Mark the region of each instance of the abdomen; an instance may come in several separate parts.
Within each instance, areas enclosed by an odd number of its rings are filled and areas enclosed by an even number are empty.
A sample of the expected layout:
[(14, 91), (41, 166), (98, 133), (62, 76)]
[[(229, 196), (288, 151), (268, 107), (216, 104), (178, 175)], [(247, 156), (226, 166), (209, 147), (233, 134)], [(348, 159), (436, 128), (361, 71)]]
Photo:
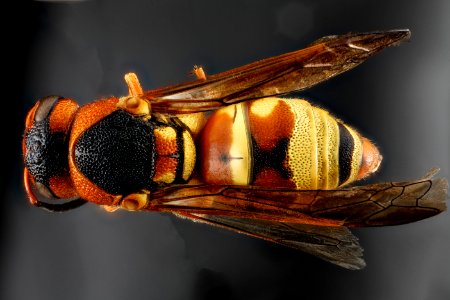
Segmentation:
[(369, 142), (363, 138), (353, 129), (331, 116), (327, 111), (310, 105), (307, 101), (296, 99), (267, 98), (228, 106), (217, 111), (210, 117), (202, 132), (199, 142), (199, 165), (202, 178), (208, 184), (252, 185), (286, 187), (301, 189), (333, 189), (365, 176), (361, 176), (364, 142)]

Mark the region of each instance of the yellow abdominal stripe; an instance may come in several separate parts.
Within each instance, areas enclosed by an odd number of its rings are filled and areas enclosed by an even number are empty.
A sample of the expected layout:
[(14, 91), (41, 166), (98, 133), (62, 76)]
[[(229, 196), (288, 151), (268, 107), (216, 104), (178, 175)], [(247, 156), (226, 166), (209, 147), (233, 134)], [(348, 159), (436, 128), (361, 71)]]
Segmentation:
[(178, 113), (177, 117), (184, 125), (188, 127), (191, 133), (195, 136), (199, 134), (202, 129), (205, 125), (207, 120), (205, 113), (201, 112), (197, 113), (179, 114)]
[[(155, 128), (155, 133), (158, 155), (165, 156), (179, 152), (176, 145), (177, 141), (177, 131), (172, 127), (167, 126), (163, 127)], [(192, 136), (187, 130), (183, 130), (182, 134), (184, 158), (183, 159), (183, 164), (182, 179), (187, 180), (194, 170), (196, 158), (196, 148)], [(154, 179), (155, 181), (165, 183), (170, 183), (174, 181), (176, 177), (176, 173), (175, 169), (169, 169), (165, 170), (161, 170)]]
[(162, 137), (163, 137), (167, 140), (174, 141), (175, 143), (176, 139), (176, 133), (175, 129), (169, 126), (163, 126), (165, 127), (160, 127), (155, 129), (155, 134), (157, 134)]
[(168, 183), (166, 184), (172, 183), (175, 179), (176, 176), (174, 172), (170, 171), (168, 171), (164, 173), (156, 177), (156, 176), (152, 179), (156, 182), (161, 183)]
[(328, 115), (325, 111), (318, 109), (312, 109), (313, 116), (315, 127), (317, 149), (315, 154), (316, 154), (317, 167), (316, 180), (316, 188), (320, 188), (327, 187), (328, 181), (328, 163), (327, 156), (328, 142), (327, 140), (328, 136), (327, 132), (326, 119)]
[[(313, 106), (306, 101), (297, 99), (284, 99), (291, 109), (295, 116), (295, 124), (293, 133), (288, 146), (288, 162), (292, 175), (292, 179), (295, 183), (298, 189), (331, 189), (339, 186), (339, 164), (345, 162), (339, 162), (339, 150), (340, 140), (338, 123), (334, 117), (324, 110)], [(362, 152), (362, 145), (359, 135), (354, 129), (346, 125), (344, 125), (353, 137), (354, 147), (351, 162), (351, 172), (349, 178), (340, 185), (344, 185), (353, 181), (357, 178), (361, 162)]]
[(196, 156), (196, 150), (194, 142), (190, 133), (186, 130), (184, 130), (183, 133), (183, 140), (184, 156), (184, 160), (182, 177), (185, 181), (189, 178), (193, 171), (195, 166)]
[[(255, 115), (261, 118), (267, 117), (272, 113), (274, 109), (283, 99), (271, 97), (269, 98), (265, 98), (261, 100), (253, 102), (250, 109), (250, 113)], [(274, 122), (281, 121), (283, 120), (272, 120)]]
[(292, 179), (298, 189), (317, 189), (317, 152), (318, 154), (316, 139), (315, 124), (311, 105), (306, 100), (286, 99), (286, 103), (290, 106), (295, 118), (295, 124), (288, 148), (288, 162), (292, 175)]
[(229, 115), (233, 119), (234, 119), (231, 130), (232, 140), (229, 152), (228, 162), (230, 170), (232, 182), (238, 185), (246, 185), (250, 183), (251, 169), (251, 158), (248, 135), (248, 127), (246, 123), (245, 111), (242, 103), (238, 104), (225, 107), (222, 112)]
[(331, 117), (327, 111), (321, 109), (317, 109), (320, 110), (324, 120), (326, 128), (324, 140), (324, 155), (323, 159), (325, 160), (327, 167), (327, 171), (325, 177), (324, 184), (321, 188), (325, 189), (329, 189), (337, 187), (339, 183), (339, 145), (339, 131), (337, 123), (333, 117)]

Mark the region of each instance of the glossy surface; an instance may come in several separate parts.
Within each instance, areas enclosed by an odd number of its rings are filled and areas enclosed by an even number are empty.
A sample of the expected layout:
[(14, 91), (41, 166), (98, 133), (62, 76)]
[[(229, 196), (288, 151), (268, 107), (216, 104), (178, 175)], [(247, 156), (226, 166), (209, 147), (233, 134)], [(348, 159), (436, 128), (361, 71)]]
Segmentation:
[[(417, 224), (380, 229), (358, 230), (357, 234), (364, 246), (368, 266), (363, 272), (349, 272), (287, 248), (158, 214), (117, 213), (112, 215), (88, 206), (70, 214), (51, 215), (31, 207), (25, 202), (22, 188), (19, 141), (26, 109), (40, 96), (57, 92), (86, 102), (99, 96), (126, 94), (121, 76), (130, 69), (138, 70), (145, 87), (158, 87), (185, 80), (193, 63), (203, 64), (208, 73), (219, 72), (254, 60), (298, 49), (314, 39), (327, 34), (408, 26), (413, 32), (413, 42), (390, 51), (349, 73), (317, 87), (307, 94), (319, 99), (314, 101), (344, 120), (378, 143), (386, 162), (372, 182), (414, 178), (421, 175), (431, 166), (441, 166), (441, 176), (449, 177), (448, 91), (449, 9), (446, 1), (412, 2), (357, 1), (308, 3), (290, 2), (264, 3), (256, 8), (255, 1), (228, 1), (218, 8), (212, 1), (196, 2), (144, 2), (98, 4), (91, 1), (75, 5), (36, 4), (47, 7), (39, 11), (20, 8), (24, 23), (34, 20), (31, 33), (14, 30), (18, 47), (4, 47), (16, 58), (11, 74), (21, 88), (4, 90), (7, 99), (15, 99), (4, 106), (14, 105), (23, 114), (8, 113), (6, 139), (14, 142), (4, 149), (9, 151), (5, 186), (8, 190), (2, 202), (2, 299), (24, 299), (32, 297), (50, 299), (122, 299), (130, 296), (136, 299), (209, 299), (218, 293), (224, 299), (257, 299), (298, 296), (299, 292), (316, 299), (448, 299), (449, 267), (447, 263), (450, 221), (447, 214)], [(17, 56), (21, 50), (31, 51), (29, 56)], [(144, 257), (124, 261), (124, 257)], [(167, 15), (178, 16), (171, 22)], [(122, 14), (136, 17), (118, 18)]]

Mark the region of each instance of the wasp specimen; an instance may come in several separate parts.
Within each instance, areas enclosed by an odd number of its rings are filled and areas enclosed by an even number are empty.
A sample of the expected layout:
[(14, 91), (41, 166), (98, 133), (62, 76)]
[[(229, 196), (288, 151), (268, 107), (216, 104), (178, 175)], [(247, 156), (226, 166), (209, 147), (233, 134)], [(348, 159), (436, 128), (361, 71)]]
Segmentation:
[[(125, 76), (130, 95), (120, 98), (112, 97), (96, 101), (81, 107), (72, 99), (52, 96), (39, 100), (27, 115), (23, 143), (25, 187), (31, 204), (53, 211), (69, 210), (88, 202), (101, 205), (110, 211), (120, 208), (131, 210), (166, 212), (185, 218), (221, 227), (305, 251), (340, 266), (350, 269), (359, 269), (365, 266), (360, 245), (347, 227), (396, 225), (412, 222), (433, 216), (445, 210), (448, 184), (446, 179), (433, 179), (434, 171), (422, 178), (414, 181), (346, 187), (376, 171), (382, 158), (375, 145), (352, 128), (323, 110), (304, 100), (278, 97), (293, 91), (301, 91), (355, 67), (382, 49), (409, 39), (409, 30), (390, 31), (323, 37), (304, 49), (259, 61), (215, 75), (207, 75), (201, 67), (194, 67), (195, 81), (144, 92), (135, 74), (130, 73)], [(48, 199), (67, 199), (62, 203), (41, 202), (35, 194), (35, 190)]]

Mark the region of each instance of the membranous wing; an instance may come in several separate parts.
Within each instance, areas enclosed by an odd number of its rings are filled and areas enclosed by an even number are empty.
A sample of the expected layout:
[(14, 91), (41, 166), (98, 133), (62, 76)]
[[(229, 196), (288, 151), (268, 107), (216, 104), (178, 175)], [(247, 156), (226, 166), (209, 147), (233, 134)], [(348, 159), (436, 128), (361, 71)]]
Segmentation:
[(363, 259), (363, 250), (359, 244), (357, 238), (352, 234), (348, 228), (340, 226), (323, 226), (303, 224), (278, 222), (263, 220), (239, 218), (233, 217), (212, 215), (192, 214), (186, 213), (177, 215), (196, 221), (238, 232), (244, 234), (300, 250), (318, 257), (324, 260), (348, 269), (360, 269), (364, 267), (365, 263)]
[(446, 179), (433, 179), (434, 170), (423, 178), (415, 181), (382, 183), (336, 190), (325, 190), (309, 191), (281, 188), (256, 187), (252, 186), (186, 185), (167, 187), (152, 193), (150, 203), (144, 210), (160, 211), (207, 215), (223, 216), (279, 222), (327, 226), (345, 226), (350, 227), (395, 225), (413, 222), (433, 216), (445, 210), (446, 206), (448, 183)]
[(366, 265), (362, 257), (363, 251), (357, 240), (346, 226), (378, 226), (402, 224), (416, 221), (436, 215), (446, 209), (448, 183), (446, 179), (432, 179), (437, 170), (433, 170), (423, 178), (413, 181), (383, 183), (337, 190), (317, 191), (307, 191), (287, 189), (244, 186), (230, 186), (184, 185), (169, 187), (153, 192), (149, 204), (143, 210), (170, 212), (182, 217), (220, 227), (304, 251), (327, 261), (348, 269), (361, 269)]
[(414, 181), (382, 183), (336, 190), (324, 190), (312, 191), (246, 186), (235, 186), (183, 185), (167, 187), (151, 193), (151, 202), (143, 210), (168, 212), (193, 220), (224, 228), (304, 251), (325, 260), (348, 269), (362, 269), (365, 265), (362, 255), (362, 249), (347, 227), (395, 225), (417, 221), (438, 214), (446, 209), (448, 182), (444, 178), (432, 179), (437, 170), (432, 170), (423, 178)]
[(154, 112), (177, 113), (187, 113), (217, 109), (221, 106), (253, 99), (284, 94), (295, 91), (301, 91), (355, 67), (370, 57), (388, 46), (396, 45), (410, 37), (410, 30), (394, 30), (392, 31), (340, 35), (321, 38), (306, 48), (300, 50), (255, 62), (226, 72), (207, 76), (205, 80), (199, 80), (155, 90), (144, 93), (143, 97), (150, 101)]

